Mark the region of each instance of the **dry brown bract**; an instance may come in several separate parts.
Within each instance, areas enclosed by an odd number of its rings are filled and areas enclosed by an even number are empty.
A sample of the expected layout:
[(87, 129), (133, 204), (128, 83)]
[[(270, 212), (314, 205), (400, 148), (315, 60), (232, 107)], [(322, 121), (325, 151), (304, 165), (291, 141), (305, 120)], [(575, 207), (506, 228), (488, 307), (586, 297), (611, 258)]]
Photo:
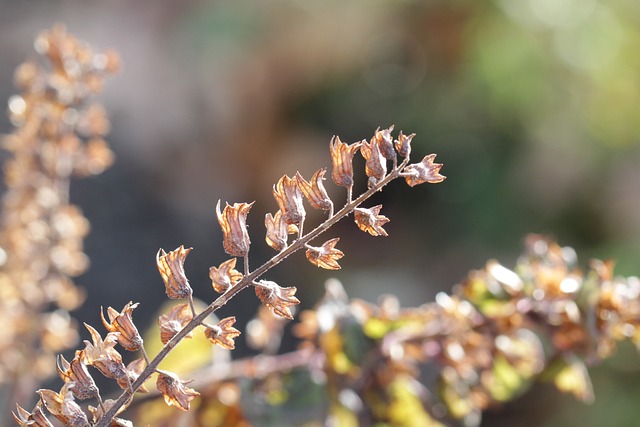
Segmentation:
[(357, 142), (350, 145), (342, 142), (338, 136), (334, 136), (330, 143), (331, 158), (333, 167), (332, 172), (332, 178), (335, 184), (342, 187), (351, 188), (353, 185), (353, 158), (355, 154), (360, 148), (361, 142)]
[(128, 351), (136, 351), (142, 348), (143, 341), (132, 319), (132, 312), (139, 304), (130, 302), (126, 304), (121, 313), (119, 313), (111, 307), (108, 307), (107, 312), (108, 312), (109, 322), (107, 322), (105, 318), (101, 307), (100, 315), (105, 328), (110, 332), (119, 332), (118, 339), (119, 344)]
[(401, 176), (405, 177), (407, 183), (412, 187), (426, 182), (431, 183), (439, 183), (445, 180), (447, 178), (439, 173), (440, 170), (443, 165), (438, 163), (433, 163), (437, 154), (432, 154), (425, 156), (421, 162), (407, 166), (401, 174)]
[(51, 423), (46, 417), (41, 408), (42, 403), (38, 401), (38, 403), (34, 410), (30, 413), (20, 406), (16, 404), (17, 408), (17, 413), (12, 412), (13, 417), (17, 424), (21, 427), (55, 427)]
[(219, 267), (210, 267), (209, 274), (214, 290), (219, 293), (224, 293), (232, 286), (236, 284), (242, 280), (243, 276), (239, 271), (235, 270), (237, 259), (233, 258), (223, 262)]
[(378, 214), (379, 213), (383, 205), (378, 205), (371, 208), (356, 208), (354, 211), (354, 219), (360, 230), (367, 232), (373, 236), (388, 236), (387, 232), (381, 227), (385, 224), (390, 221), (386, 216)]
[(99, 333), (92, 327), (85, 323), (85, 327), (90, 331), (93, 343), (85, 340), (84, 360), (86, 364), (92, 366), (100, 371), (105, 376), (109, 378), (116, 379), (122, 378), (126, 376), (126, 369), (123, 363), (121, 355), (114, 349), (118, 341), (119, 332), (109, 332), (103, 340)]
[(263, 304), (272, 310), (277, 315), (289, 319), (293, 319), (292, 313), (289, 307), (300, 303), (300, 301), (294, 296), (297, 290), (297, 287), (281, 287), (274, 282), (265, 280), (261, 280), (254, 285), (256, 294)]
[(273, 217), (269, 212), (265, 216), (265, 220), (266, 234), (265, 239), (268, 245), (275, 250), (280, 251), (287, 247), (288, 233), (288, 225), (285, 221), (281, 211), (279, 209)]
[(246, 219), (253, 203), (235, 203), (231, 206), (227, 203), (223, 211), (220, 210), (220, 201), (218, 201), (216, 208), (217, 218), (223, 232), (223, 243), (225, 250), (230, 256), (243, 257), (248, 254), (251, 242), (247, 230)]
[(282, 213), (282, 217), (285, 222), (290, 225), (297, 225), (300, 230), (306, 214), (302, 200), (302, 194), (295, 176), (293, 179), (284, 174), (273, 188), (273, 195)]
[[(187, 324), (193, 317), (190, 305), (185, 303), (176, 305), (170, 309), (169, 313), (165, 315), (159, 315), (158, 322), (160, 329), (160, 335), (162, 343), (165, 344)], [(192, 337), (192, 333), (188, 333), (186, 337)]]
[(156, 259), (157, 267), (165, 284), (167, 296), (172, 299), (185, 299), (192, 295), (192, 290), (190, 286), (184, 270), (184, 263), (187, 256), (193, 248), (185, 249), (182, 244), (180, 247), (168, 253), (161, 249), (157, 252)]
[(214, 344), (216, 344), (228, 350), (233, 350), (235, 347), (234, 339), (242, 333), (233, 327), (236, 320), (237, 319), (233, 316), (222, 319), (217, 325), (205, 328), (205, 336)]
[(300, 189), (310, 204), (313, 208), (325, 211), (333, 209), (333, 203), (327, 193), (322, 181), (325, 180), (324, 176), (326, 172), (326, 168), (322, 168), (316, 171), (309, 182), (306, 181), (298, 171), (296, 177)]
[(194, 390), (185, 386), (191, 382), (189, 381), (183, 381), (175, 374), (167, 371), (157, 370), (158, 376), (156, 383), (157, 388), (162, 394), (167, 405), (171, 406), (175, 406), (180, 409), (185, 411), (189, 410), (191, 401), (201, 394)]
[(72, 390), (74, 395), (77, 399), (84, 400), (90, 398), (95, 398), (99, 396), (98, 389), (93, 379), (89, 373), (84, 362), (84, 351), (76, 351), (75, 356), (70, 363), (61, 355), (58, 356), (57, 365), (58, 374), (65, 383), (73, 383), (74, 386)]
[(59, 393), (46, 389), (42, 389), (37, 391), (45, 408), (54, 416), (63, 423), (64, 427), (86, 427), (89, 425), (87, 417), (81, 407), (75, 402), (72, 391), (74, 383), (70, 382), (65, 384)]
[(335, 247), (340, 238), (334, 238), (327, 241), (320, 247), (308, 246), (306, 253), (307, 259), (315, 266), (330, 270), (337, 270), (341, 268), (337, 261), (344, 256), (343, 252), (335, 248)]

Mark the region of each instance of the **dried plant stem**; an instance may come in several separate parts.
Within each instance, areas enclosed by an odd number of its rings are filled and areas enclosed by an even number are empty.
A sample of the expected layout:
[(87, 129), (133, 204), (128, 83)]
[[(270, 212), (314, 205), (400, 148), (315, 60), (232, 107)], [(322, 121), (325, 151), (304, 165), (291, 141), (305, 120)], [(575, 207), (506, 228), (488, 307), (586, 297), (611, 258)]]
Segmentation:
[(191, 331), (204, 322), (205, 318), (223, 306), (244, 289), (252, 285), (254, 281), (292, 254), (303, 248), (312, 240), (327, 230), (349, 214), (362, 203), (395, 179), (401, 176), (401, 173), (409, 161), (408, 157), (382, 179), (355, 199), (351, 201), (351, 191), (349, 191), (348, 202), (336, 213), (307, 234), (300, 237), (287, 247), (274, 256), (251, 273), (245, 275), (242, 280), (230, 288), (187, 324), (174, 336), (168, 342), (150, 362), (132, 385), (131, 390), (125, 390), (111, 407), (103, 416), (96, 425), (96, 427), (106, 427), (110, 426), (111, 421), (118, 411), (156, 370), (161, 362)]

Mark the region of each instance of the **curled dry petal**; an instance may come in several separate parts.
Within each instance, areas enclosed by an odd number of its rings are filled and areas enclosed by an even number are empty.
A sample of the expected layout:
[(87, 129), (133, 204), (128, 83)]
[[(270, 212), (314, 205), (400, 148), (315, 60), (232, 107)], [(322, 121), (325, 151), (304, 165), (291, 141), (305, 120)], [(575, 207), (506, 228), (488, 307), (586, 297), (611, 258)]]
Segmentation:
[(32, 412), (30, 413), (23, 408), (16, 404), (17, 409), (17, 413), (12, 412), (13, 417), (16, 423), (21, 427), (53, 427), (53, 425), (46, 417), (43, 412), (41, 408), (41, 403), (38, 403)]
[(302, 201), (302, 193), (295, 176), (293, 179), (284, 174), (273, 188), (273, 194), (278, 204), (284, 220), (287, 224), (300, 224), (304, 219), (306, 213)]
[(235, 329), (232, 325), (236, 322), (236, 317), (231, 316), (223, 319), (215, 326), (205, 328), (205, 336), (214, 344), (220, 345), (222, 347), (229, 350), (233, 350), (235, 347), (234, 339), (241, 334), (239, 330)]
[[(160, 329), (160, 334), (162, 343), (165, 344), (176, 334), (190, 321), (192, 320), (193, 316), (190, 306), (187, 303), (175, 305), (166, 315), (159, 315), (158, 322)], [(189, 338), (193, 336), (191, 332), (184, 338)]]
[(184, 263), (187, 256), (193, 248), (185, 249), (182, 244), (180, 247), (168, 253), (161, 249), (158, 252), (156, 256), (157, 267), (165, 284), (167, 296), (172, 299), (182, 299), (187, 298), (192, 294), (192, 290), (190, 286), (184, 270)]
[(365, 166), (365, 170), (366, 174), (369, 178), (370, 187), (380, 180), (386, 175), (387, 169), (386, 160), (381, 153), (379, 146), (373, 138), (369, 143), (363, 141), (360, 151), (366, 161)]
[(354, 219), (360, 230), (367, 232), (373, 236), (388, 236), (387, 232), (381, 227), (386, 223), (390, 221), (386, 216), (378, 214), (379, 213), (383, 205), (378, 205), (371, 208), (356, 208), (354, 211)]
[(273, 311), (277, 315), (289, 319), (293, 319), (293, 316), (289, 306), (295, 305), (301, 302), (294, 296), (297, 289), (296, 287), (281, 287), (274, 282), (265, 280), (260, 280), (255, 286), (255, 290), (256, 294), (263, 304)]
[(328, 195), (322, 181), (325, 180), (324, 176), (326, 172), (326, 168), (322, 168), (316, 171), (309, 182), (306, 181), (298, 171), (296, 177), (300, 189), (313, 208), (325, 211), (329, 210), (333, 208), (333, 204)]
[(395, 127), (392, 124), (389, 128), (380, 130), (381, 129), (377, 129), (371, 142), (375, 142), (378, 146), (380, 152), (385, 159), (390, 160), (394, 159), (396, 156), (393, 145), (393, 139), (391, 133)]
[(228, 289), (242, 280), (243, 276), (239, 271), (235, 270), (237, 260), (235, 257), (224, 262), (218, 267), (210, 267), (209, 276), (212, 281), (212, 285), (217, 293), (225, 293)]
[(92, 366), (97, 369), (106, 377), (114, 379), (121, 378), (126, 375), (126, 369), (123, 363), (121, 355), (114, 349), (117, 342), (119, 333), (115, 332), (109, 332), (103, 340), (99, 333), (92, 327), (85, 323), (85, 326), (91, 334), (93, 343), (85, 340), (85, 347), (83, 355), (84, 361), (87, 365)]
[(217, 218), (223, 232), (223, 243), (225, 250), (230, 256), (243, 257), (248, 254), (250, 246), (250, 239), (247, 230), (246, 220), (253, 203), (235, 203), (231, 206), (227, 203), (223, 211), (220, 210), (220, 201), (218, 201), (216, 208)]
[(182, 381), (176, 374), (167, 371), (157, 370), (158, 376), (156, 383), (157, 388), (162, 394), (167, 405), (171, 406), (175, 406), (180, 409), (186, 411), (190, 409), (190, 401), (201, 394), (186, 386), (189, 382)]
[(119, 332), (118, 339), (119, 344), (128, 351), (137, 351), (142, 347), (143, 341), (132, 319), (132, 311), (140, 304), (129, 302), (125, 306), (119, 314), (115, 309), (108, 307), (107, 311), (109, 319), (108, 323), (104, 317), (102, 307), (100, 313), (102, 321), (106, 329), (110, 332)]
[(62, 380), (66, 383), (74, 383), (72, 390), (73, 394), (77, 399), (84, 400), (90, 398), (96, 398), (99, 394), (98, 389), (93, 379), (89, 373), (83, 360), (84, 350), (76, 351), (74, 359), (69, 363), (62, 355), (58, 355), (57, 362), (57, 370)]
[(313, 264), (324, 269), (337, 270), (341, 268), (337, 261), (344, 256), (343, 252), (335, 248), (335, 246), (339, 240), (339, 238), (334, 238), (324, 243), (321, 247), (308, 247), (306, 254), (307, 259)]
[(404, 135), (402, 131), (399, 132), (398, 139), (394, 143), (396, 149), (399, 155), (404, 158), (409, 158), (411, 151), (411, 142), (416, 133), (408, 135)]
[(266, 235), (265, 240), (270, 247), (276, 250), (280, 251), (287, 247), (287, 243), (289, 231), (289, 225), (284, 220), (282, 213), (279, 209), (273, 217), (269, 212), (265, 216)]
[(361, 142), (357, 142), (350, 145), (342, 142), (338, 136), (334, 136), (330, 143), (330, 149), (333, 167), (332, 174), (332, 178), (336, 185), (348, 188), (353, 186), (353, 158), (355, 154), (360, 148)]
[(437, 154), (431, 154), (424, 157), (423, 160), (419, 163), (408, 165), (400, 175), (404, 176), (408, 185), (412, 187), (426, 182), (431, 183), (439, 183), (445, 180), (447, 178), (439, 173), (440, 170), (443, 165), (438, 163), (434, 163), (434, 160)]
[(49, 412), (63, 423), (67, 427), (87, 427), (89, 424), (86, 415), (82, 409), (75, 401), (71, 390), (75, 384), (66, 382), (59, 393), (47, 389), (43, 389), (36, 391), (40, 396), (42, 403)]

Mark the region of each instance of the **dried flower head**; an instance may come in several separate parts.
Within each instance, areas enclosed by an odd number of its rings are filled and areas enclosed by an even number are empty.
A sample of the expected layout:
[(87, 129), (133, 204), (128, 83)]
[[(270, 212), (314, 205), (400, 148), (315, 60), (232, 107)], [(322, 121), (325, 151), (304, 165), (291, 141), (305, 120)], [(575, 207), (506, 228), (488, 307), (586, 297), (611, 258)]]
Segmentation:
[(83, 355), (85, 363), (97, 369), (107, 378), (118, 379), (126, 376), (126, 369), (123, 363), (121, 354), (114, 349), (118, 341), (119, 332), (109, 332), (103, 340), (99, 333), (92, 327), (85, 323), (85, 327), (87, 328), (91, 335), (93, 343), (85, 340), (85, 347)]
[(118, 332), (118, 343), (124, 348), (129, 351), (137, 351), (142, 347), (143, 341), (132, 319), (132, 312), (140, 303), (136, 303), (128, 302), (120, 313), (111, 307), (108, 307), (107, 311), (108, 313), (109, 321), (108, 323), (104, 317), (102, 307), (100, 313), (102, 321), (106, 329), (110, 332)]
[(391, 133), (395, 127), (393, 125), (386, 129), (377, 129), (371, 141), (372, 145), (374, 143), (379, 146), (379, 151), (384, 158), (388, 160), (392, 160), (396, 158), (396, 153), (394, 149), (393, 140)]
[(235, 203), (231, 206), (227, 203), (223, 211), (220, 210), (220, 199), (216, 207), (217, 218), (223, 232), (223, 243), (225, 250), (230, 256), (243, 257), (248, 254), (250, 246), (250, 239), (247, 230), (246, 219), (253, 203)]
[(265, 240), (270, 247), (276, 250), (280, 251), (287, 247), (287, 243), (289, 231), (289, 226), (285, 221), (281, 210), (278, 210), (273, 217), (269, 212), (265, 216), (265, 221), (266, 233)]
[(416, 133), (413, 133), (405, 136), (401, 130), (396, 141), (394, 141), (395, 148), (400, 156), (406, 159), (409, 158), (411, 151), (411, 142)]
[(168, 253), (161, 249), (157, 252), (156, 259), (157, 267), (165, 284), (167, 296), (172, 299), (181, 299), (188, 298), (193, 292), (190, 286), (184, 270), (184, 263), (187, 256), (193, 248), (185, 249), (182, 244), (180, 247)]
[(201, 394), (185, 386), (191, 382), (189, 381), (182, 381), (176, 374), (162, 370), (157, 370), (158, 374), (156, 384), (157, 388), (162, 394), (167, 405), (171, 406), (175, 406), (180, 409), (186, 411), (190, 409), (190, 402), (196, 397)]
[(362, 142), (357, 142), (350, 145), (342, 142), (338, 136), (334, 136), (330, 143), (330, 148), (333, 168), (332, 173), (332, 178), (336, 185), (348, 188), (353, 187), (353, 158), (355, 154), (360, 148)]
[(341, 268), (337, 261), (344, 256), (343, 252), (335, 248), (335, 246), (339, 240), (339, 238), (334, 238), (327, 241), (320, 247), (307, 246), (306, 257), (312, 264), (325, 269), (333, 270), (337, 270)]
[(261, 280), (254, 284), (256, 294), (263, 304), (272, 310), (277, 315), (292, 320), (293, 316), (289, 306), (295, 305), (301, 302), (294, 296), (297, 289), (296, 287), (281, 287), (274, 282), (265, 280)]
[(369, 179), (369, 188), (374, 185), (386, 175), (387, 169), (387, 159), (381, 154), (380, 147), (373, 138), (369, 143), (363, 140), (360, 151), (366, 161), (365, 166), (365, 172)]
[(17, 413), (12, 412), (13, 417), (16, 423), (21, 427), (55, 427), (51, 423), (46, 417), (41, 408), (41, 403), (39, 402), (31, 413), (27, 411), (19, 405), (16, 405), (17, 409)]
[[(193, 317), (190, 305), (185, 303), (173, 306), (167, 314), (159, 315), (158, 322), (160, 329), (160, 334), (162, 343), (165, 344), (187, 324)], [(192, 337), (192, 333), (190, 333), (184, 338)]]
[(273, 195), (277, 202), (283, 218), (287, 224), (294, 224), (300, 226), (304, 219), (306, 214), (302, 200), (302, 193), (295, 177), (293, 179), (284, 174), (273, 188)]
[(326, 168), (322, 168), (316, 171), (309, 182), (306, 181), (298, 171), (296, 177), (300, 189), (310, 204), (315, 209), (319, 209), (325, 211), (333, 209), (333, 203), (329, 197), (322, 182), (325, 178)]
[(407, 183), (412, 187), (426, 182), (431, 183), (439, 183), (445, 180), (447, 178), (439, 173), (440, 170), (443, 165), (438, 163), (433, 163), (437, 154), (431, 154), (424, 157), (422, 161), (419, 163), (408, 165), (400, 175), (405, 177)]
[(70, 382), (64, 384), (59, 393), (46, 389), (41, 389), (36, 392), (40, 395), (42, 403), (51, 414), (63, 423), (65, 427), (85, 427), (89, 425), (86, 415), (82, 409), (75, 401), (72, 391), (74, 383)]
[(221, 263), (219, 267), (211, 267), (209, 271), (209, 276), (212, 281), (212, 285), (217, 293), (225, 293), (228, 289), (242, 280), (243, 276), (240, 272), (235, 269), (237, 258), (232, 258)]
[(371, 208), (356, 208), (354, 211), (354, 219), (360, 230), (367, 232), (373, 236), (388, 236), (387, 232), (381, 227), (385, 224), (390, 221), (386, 216), (379, 214), (382, 207), (382, 205), (378, 205)]
[(233, 350), (235, 347), (234, 339), (241, 334), (239, 330), (235, 329), (233, 325), (237, 319), (233, 316), (222, 319), (217, 325), (205, 328), (205, 335), (211, 342), (229, 350)]
[(84, 362), (84, 351), (76, 351), (74, 358), (69, 363), (62, 355), (58, 355), (57, 362), (57, 366), (58, 374), (65, 383), (74, 383), (72, 390), (74, 395), (77, 399), (84, 400), (90, 398), (94, 398), (99, 396), (99, 391)]

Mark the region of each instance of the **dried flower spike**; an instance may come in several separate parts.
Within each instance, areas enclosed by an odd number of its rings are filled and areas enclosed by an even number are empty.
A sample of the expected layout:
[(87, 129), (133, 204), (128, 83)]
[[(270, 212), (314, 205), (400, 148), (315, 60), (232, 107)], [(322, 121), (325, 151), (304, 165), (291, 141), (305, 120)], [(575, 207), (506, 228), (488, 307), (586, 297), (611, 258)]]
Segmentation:
[(371, 208), (356, 208), (354, 211), (354, 219), (360, 230), (367, 232), (373, 236), (388, 236), (387, 232), (381, 227), (385, 224), (390, 221), (386, 216), (378, 214), (379, 213), (383, 205), (378, 205)]
[(288, 225), (284, 220), (282, 213), (279, 209), (273, 217), (269, 212), (265, 216), (265, 221), (266, 233), (265, 240), (270, 247), (276, 250), (280, 251), (287, 247), (288, 233), (289, 235)]
[(322, 168), (316, 171), (309, 182), (306, 181), (298, 171), (296, 177), (300, 189), (313, 208), (325, 211), (333, 211), (333, 203), (329, 197), (323, 184), (322, 181), (325, 180), (324, 176), (326, 172), (326, 168)]
[(296, 287), (281, 287), (274, 282), (265, 280), (261, 280), (254, 284), (256, 294), (263, 304), (272, 310), (277, 315), (292, 320), (293, 316), (289, 306), (295, 305), (301, 302), (294, 296), (297, 289)]
[(119, 332), (118, 339), (119, 344), (128, 351), (136, 351), (142, 348), (143, 341), (132, 319), (132, 312), (139, 304), (130, 302), (125, 305), (122, 312), (118, 313), (115, 309), (108, 307), (107, 311), (109, 319), (108, 323), (105, 318), (101, 307), (100, 315), (105, 328), (110, 332)]
[(222, 263), (219, 267), (211, 267), (209, 271), (209, 276), (212, 281), (212, 284), (216, 292), (221, 293), (226, 292), (229, 288), (242, 280), (243, 276), (240, 272), (235, 269), (237, 258), (232, 258)]
[(334, 238), (327, 241), (320, 247), (307, 246), (306, 257), (312, 264), (325, 269), (332, 270), (337, 270), (341, 268), (337, 261), (344, 256), (343, 252), (335, 248), (335, 246), (339, 240), (339, 238)]
[(235, 347), (234, 339), (241, 334), (239, 330), (236, 329), (232, 326), (237, 319), (233, 316), (222, 319), (217, 325), (205, 328), (205, 336), (214, 344), (216, 344), (228, 350), (233, 350)]
[[(184, 303), (176, 305), (170, 309), (169, 313), (165, 315), (159, 315), (158, 322), (160, 329), (160, 334), (162, 343), (165, 344), (187, 324), (193, 317), (193, 315), (189, 304)], [(191, 332), (185, 338), (193, 337)]]
[(413, 187), (413, 186), (427, 182), (430, 183), (439, 183), (445, 180), (447, 178), (439, 173), (440, 170), (443, 165), (438, 163), (433, 163), (437, 154), (431, 154), (424, 157), (420, 163), (412, 164), (407, 166), (400, 175), (404, 177), (409, 186)]
[(298, 226), (300, 231), (306, 214), (302, 200), (302, 194), (295, 176), (293, 179), (284, 174), (273, 188), (273, 194), (280, 209), (284, 221), (288, 224), (293, 224)]
[(162, 394), (167, 405), (171, 406), (175, 406), (180, 409), (186, 411), (190, 409), (190, 402), (196, 397), (200, 395), (198, 392), (185, 386), (191, 382), (189, 381), (183, 381), (175, 374), (167, 371), (157, 370), (158, 376), (156, 383), (157, 388)]
[(246, 219), (249, 211), (254, 203), (235, 203), (231, 206), (227, 203), (223, 211), (220, 210), (220, 199), (216, 207), (217, 218), (223, 232), (223, 243), (225, 250), (229, 255), (239, 257), (244, 257), (248, 254), (250, 246), (250, 239), (247, 230)]
[(193, 292), (190, 286), (184, 270), (184, 263), (187, 255), (191, 252), (192, 248), (185, 249), (182, 244), (180, 247), (168, 253), (161, 249), (157, 252), (156, 259), (157, 267), (165, 284), (167, 296), (172, 299), (182, 299), (189, 298)]

